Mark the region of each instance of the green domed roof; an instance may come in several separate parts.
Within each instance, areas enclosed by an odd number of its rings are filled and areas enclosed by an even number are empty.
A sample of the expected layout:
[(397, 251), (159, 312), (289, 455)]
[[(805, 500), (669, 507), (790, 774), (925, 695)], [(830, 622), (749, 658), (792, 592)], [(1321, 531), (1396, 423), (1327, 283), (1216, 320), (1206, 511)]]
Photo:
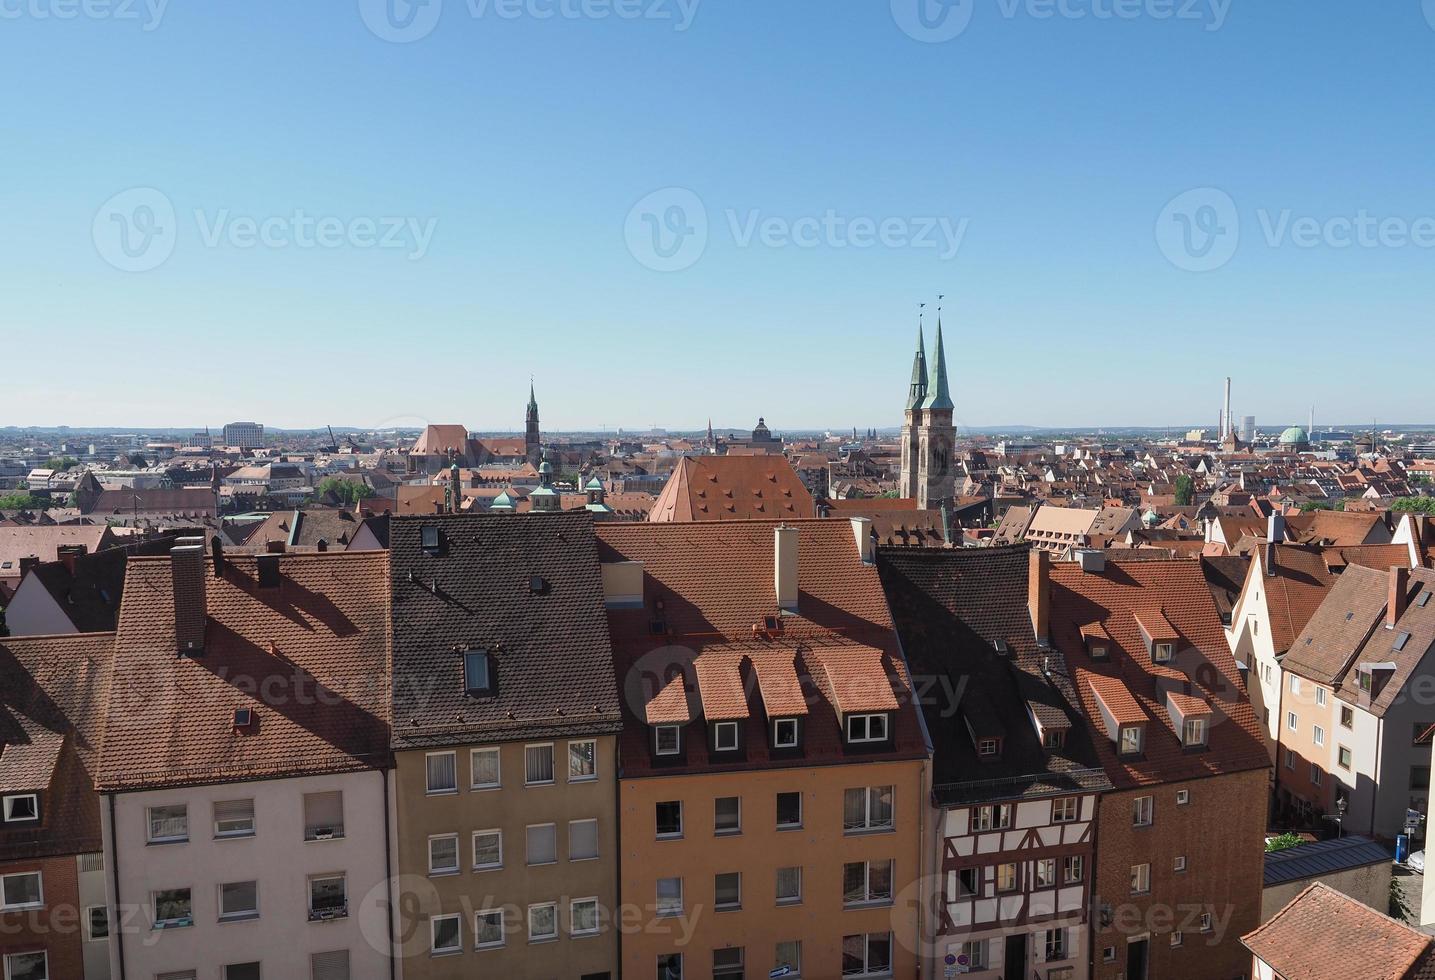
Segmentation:
[(1279, 438), (1279, 443), (1288, 445), (1309, 443), (1309, 438), (1305, 430), (1298, 426), (1291, 426), (1283, 431)]

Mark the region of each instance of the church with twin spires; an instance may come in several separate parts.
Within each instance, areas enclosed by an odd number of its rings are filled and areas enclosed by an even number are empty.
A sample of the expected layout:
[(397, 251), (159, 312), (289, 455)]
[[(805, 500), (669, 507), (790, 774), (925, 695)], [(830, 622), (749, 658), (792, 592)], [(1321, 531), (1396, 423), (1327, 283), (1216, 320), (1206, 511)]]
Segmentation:
[(955, 444), (954, 407), (949, 391), (940, 316), (936, 328), (934, 355), (929, 366), (925, 350), (923, 331), (920, 325), (901, 437), (901, 460), (900, 497), (916, 499), (918, 509), (936, 509), (952, 502), (954, 491), (953, 457)]

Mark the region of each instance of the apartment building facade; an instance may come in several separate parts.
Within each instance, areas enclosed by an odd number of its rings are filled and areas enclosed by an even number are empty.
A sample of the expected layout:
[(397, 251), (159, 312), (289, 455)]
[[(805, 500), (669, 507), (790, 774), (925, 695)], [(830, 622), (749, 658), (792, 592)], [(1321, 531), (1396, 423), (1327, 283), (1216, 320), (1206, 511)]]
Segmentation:
[(106, 942), (109, 934), (109, 915), (106, 907), (99, 799), (90, 784), (103, 732), (103, 708), (110, 681), (114, 633), (0, 639), (0, 975), (9, 980), (101, 980), (110, 976)]
[(620, 788), (621, 903), (636, 919), (622, 939), (622, 976), (666, 980), (714, 976), (916, 977), (920, 968), (922, 828), (928, 816), (925, 738), (875, 566), (868, 520), (602, 524), (598, 527), (603, 587), (623, 698)]
[(882, 579), (933, 743), (933, 818), (927, 843), (940, 912), (930, 921), (927, 972), (938, 976), (948, 955), (969, 975), (996, 980), (1037, 976), (1047, 980), (1073, 980), (1088, 977), (1091, 881), (1094, 875), (1095, 823), (1100, 792), (1111, 789), (1080, 714), (1080, 703), (1061, 654), (1048, 643), (1050, 554), (1023, 546), (970, 550), (892, 548), (879, 553)]
[(117, 923), (109, 949), (114, 976), (200, 980), (291, 978), (375, 980), (390, 976), (389, 867), (385, 817), (388, 786), (389, 575), (386, 553), (328, 553), (205, 558), (201, 539), (182, 539), (168, 555), (131, 560), (116, 641), (116, 677), (109, 695), (105, 741), (96, 781), (103, 798), (108, 901)]
[(405, 978), (448, 978), (497, 975), (603, 980), (618, 970), (617, 869), (617, 735), (621, 724), (591, 515), (555, 514), (394, 517), (390, 525), (394, 622), (395, 853), (403, 890), (399, 931)]
[(1099, 798), (1093, 904), (1093, 977), (1106, 980), (1196, 976), (1231, 980), (1244, 976), (1250, 965), (1238, 938), (1259, 923), (1269, 756), (1244, 684), (1223, 635), (1220, 618), (1198, 562), (1190, 560), (1107, 562), (1101, 554), (1086, 554), (1078, 562), (1054, 567), (1051, 574), (1051, 641), (1063, 653), (1084, 706), (1084, 720), (1113, 789)]

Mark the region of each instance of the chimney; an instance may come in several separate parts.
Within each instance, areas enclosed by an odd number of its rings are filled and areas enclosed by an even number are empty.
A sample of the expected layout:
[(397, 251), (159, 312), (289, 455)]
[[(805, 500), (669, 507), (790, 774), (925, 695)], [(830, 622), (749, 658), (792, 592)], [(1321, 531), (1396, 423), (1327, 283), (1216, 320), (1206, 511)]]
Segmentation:
[(19, 560), (19, 569), (21, 580), (35, 567), (41, 562), (38, 556), (31, 555), (23, 557)]
[(1399, 566), (1391, 566), (1389, 570), (1388, 585), (1388, 594), (1386, 608), (1386, 629), (1394, 629), (1406, 609), (1408, 593), (1409, 569)]
[(1028, 604), (1032, 626), (1038, 643), (1045, 644), (1049, 640), (1050, 578), (1050, 557), (1048, 552), (1038, 549), (1034, 549), (1029, 552)]
[(798, 528), (782, 524), (774, 528), (775, 588), (778, 609), (795, 611), (798, 606)]
[(225, 560), (223, 550), (223, 544), (218, 534), (211, 541), (211, 553), (213, 565), (214, 577), (223, 579), (225, 567)]
[(196, 537), (184, 537), (176, 540), (170, 552), (174, 613), (174, 623), (177, 652), (183, 654), (199, 654), (203, 652), (206, 626), (206, 586), (204, 572), (205, 549), (203, 539)]
[(62, 545), (57, 547), (57, 559), (64, 564), (69, 574), (74, 575), (78, 557), (87, 554), (87, 545), (81, 544), (77, 545)]
[(865, 564), (871, 564), (874, 559), (874, 545), (872, 533), (872, 522), (870, 518), (862, 517), (854, 517), (850, 520), (860, 560)]
[(1099, 574), (1105, 571), (1106, 558), (1104, 550), (1098, 549), (1089, 549), (1076, 549), (1075, 558), (1082, 572), (1094, 574)]
[(1284, 542), (1285, 538), (1285, 531), (1286, 523), (1283, 514), (1277, 511), (1272, 513), (1268, 519), (1268, 532), (1267, 536), (1270, 542), (1274, 544), (1280, 544)]

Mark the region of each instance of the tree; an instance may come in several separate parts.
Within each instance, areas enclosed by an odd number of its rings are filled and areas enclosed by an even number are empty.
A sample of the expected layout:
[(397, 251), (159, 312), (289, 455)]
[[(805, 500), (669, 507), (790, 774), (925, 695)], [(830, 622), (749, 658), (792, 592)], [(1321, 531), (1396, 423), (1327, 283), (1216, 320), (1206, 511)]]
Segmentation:
[(1400, 512), (1408, 512), (1426, 514), (1435, 514), (1435, 497), (1405, 497), (1396, 499), (1391, 503), (1390, 510)]
[(1304, 843), (1304, 839), (1298, 834), (1294, 832), (1285, 832), (1266, 841), (1264, 850), (1268, 853), (1282, 850), (1298, 846)]
[(26, 510), (43, 509), (47, 502), (41, 498), (22, 492), (0, 495), (0, 510)]
[(1319, 501), (1308, 501), (1300, 505), (1300, 513), (1308, 513), (1316, 511), (1329, 511), (1333, 509), (1331, 505), (1327, 503)]
[(331, 476), (320, 481), (316, 488), (317, 494), (321, 496), (333, 493), (346, 503), (352, 506), (363, 500), (375, 496), (375, 490), (364, 482), (360, 481)]
[(59, 471), (65, 471), (77, 465), (78, 461), (75, 457), (68, 455), (52, 457), (47, 460), (47, 468)]
[(1399, 884), (1400, 879), (1392, 875), (1389, 885), (1388, 915), (1395, 920), (1412, 925), (1415, 919), (1414, 911), (1410, 906)]
[(1184, 474), (1177, 477), (1174, 484), (1175, 490), (1175, 501), (1177, 506), (1189, 506), (1193, 504), (1195, 492), (1194, 482), (1190, 476)]

